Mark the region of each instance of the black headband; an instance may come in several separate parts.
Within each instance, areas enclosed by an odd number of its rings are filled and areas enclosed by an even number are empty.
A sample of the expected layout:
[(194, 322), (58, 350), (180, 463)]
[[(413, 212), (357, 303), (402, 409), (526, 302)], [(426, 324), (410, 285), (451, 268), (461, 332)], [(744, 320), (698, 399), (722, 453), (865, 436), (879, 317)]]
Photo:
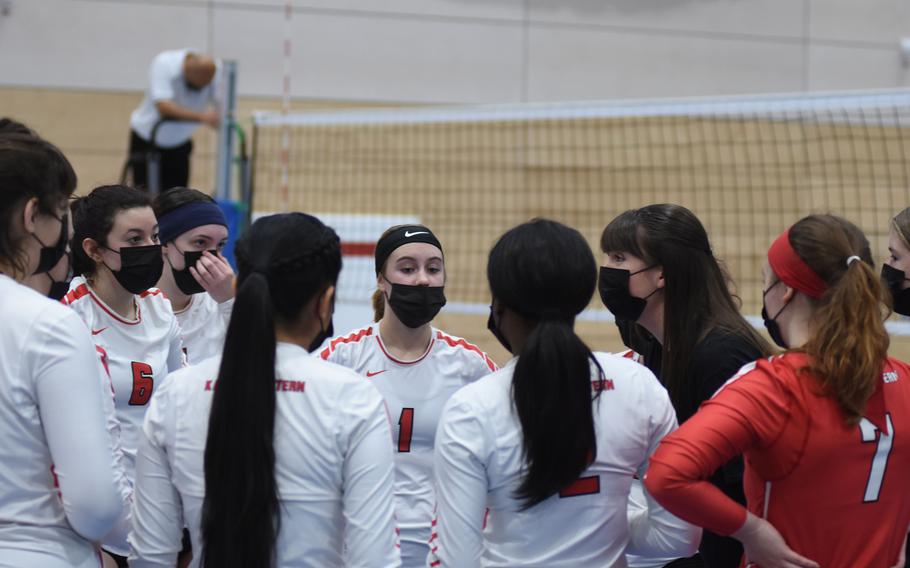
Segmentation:
[(383, 237), (377, 242), (375, 252), (375, 267), (377, 276), (381, 273), (383, 265), (394, 250), (406, 244), (417, 243), (426, 243), (438, 247), (442, 252), (442, 246), (430, 229), (422, 225), (405, 225), (396, 229)]

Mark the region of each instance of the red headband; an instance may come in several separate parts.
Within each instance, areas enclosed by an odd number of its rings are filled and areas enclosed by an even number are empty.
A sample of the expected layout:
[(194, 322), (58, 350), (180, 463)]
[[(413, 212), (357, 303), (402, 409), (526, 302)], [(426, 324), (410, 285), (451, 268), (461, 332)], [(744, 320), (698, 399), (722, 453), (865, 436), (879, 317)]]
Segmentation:
[(789, 241), (789, 229), (775, 240), (768, 251), (768, 261), (773, 271), (786, 285), (799, 291), (812, 298), (820, 299), (828, 288), (828, 286), (798, 255)]

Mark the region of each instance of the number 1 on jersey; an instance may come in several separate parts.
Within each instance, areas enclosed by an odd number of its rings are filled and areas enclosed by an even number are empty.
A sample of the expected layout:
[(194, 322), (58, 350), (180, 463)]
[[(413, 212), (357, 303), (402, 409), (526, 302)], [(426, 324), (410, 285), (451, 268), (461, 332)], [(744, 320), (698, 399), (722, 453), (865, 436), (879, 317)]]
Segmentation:
[(411, 441), (413, 432), (414, 410), (413, 408), (403, 408), (398, 422), (400, 429), (398, 441), (398, 451), (401, 453), (405, 453), (410, 452)]
[(883, 480), (887, 467), (887, 462), (892, 446), (894, 433), (890, 413), (885, 414), (888, 435), (881, 431), (869, 419), (863, 418), (859, 424), (863, 443), (877, 442), (875, 454), (871, 466), (863, 502), (876, 502), (879, 497)]

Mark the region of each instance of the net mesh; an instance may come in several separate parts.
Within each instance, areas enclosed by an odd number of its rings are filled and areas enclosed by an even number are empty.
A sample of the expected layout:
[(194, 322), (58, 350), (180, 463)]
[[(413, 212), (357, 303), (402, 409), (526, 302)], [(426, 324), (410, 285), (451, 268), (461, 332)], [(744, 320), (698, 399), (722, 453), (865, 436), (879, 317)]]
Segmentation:
[[(607, 223), (622, 211), (651, 203), (672, 202), (691, 208), (706, 226), (715, 252), (731, 272), (746, 314), (757, 314), (761, 307), (761, 266), (770, 240), (800, 217), (811, 212), (830, 212), (848, 217), (865, 231), (879, 260), (883, 260), (890, 218), (910, 203), (910, 91), (641, 102), (416, 108), (292, 114), (259, 113), (255, 114), (253, 211), (302, 210), (332, 219), (345, 241), (375, 242), (384, 228), (398, 219), (424, 222), (438, 234), (446, 250), (448, 309), (481, 312), (490, 301), (485, 275), (487, 255), (496, 238), (513, 225), (538, 216), (554, 218), (582, 231), (597, 252), (600, 234)], [(290, 131), (289, 195), (282, 197), (281, 128)], [(366, 295), (375, 287), (375, 277), (364, 269), (355, 290)], [(593, 301), (588, 315), (610, 319), (598, 301)]]

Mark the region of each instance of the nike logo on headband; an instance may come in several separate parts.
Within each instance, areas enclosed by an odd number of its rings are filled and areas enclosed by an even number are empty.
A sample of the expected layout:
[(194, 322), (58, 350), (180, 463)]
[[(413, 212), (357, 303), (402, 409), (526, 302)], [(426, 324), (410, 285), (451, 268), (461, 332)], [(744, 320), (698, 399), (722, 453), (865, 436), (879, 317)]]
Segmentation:
[(418, 235), (423, 234), (428, 234), (430, 233), (426, 231), (414, 232), (413, 233), (406, 231), (404, 236), (407, 238)]

